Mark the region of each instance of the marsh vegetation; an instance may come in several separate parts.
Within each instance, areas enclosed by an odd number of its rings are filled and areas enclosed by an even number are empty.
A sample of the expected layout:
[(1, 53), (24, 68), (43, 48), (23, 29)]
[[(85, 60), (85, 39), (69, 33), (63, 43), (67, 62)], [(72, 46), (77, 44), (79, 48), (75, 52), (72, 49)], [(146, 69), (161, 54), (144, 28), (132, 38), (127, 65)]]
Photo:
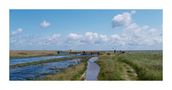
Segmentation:
[(101, 66), (99, 67), (101, 67), (98, 79), (101, 80), (161, 80), (163, 79), (162, 68), (162, 52), (158, 51), (156, 52), (132, 52), (121, 54), (117, 54), (119, 53), (109, 55), (105, 54), (101, 56), (100, 55), (100, 60), (96, 62)]
[[(76, 51), (78, 52), (65, 51), (69, 54), (62, 54), (61, 55), (55, 51), (28, 51), (19, 51), (15, 52), (13, 50), (12, 53), (14, 54), (10, 54), (10, 62), (15, 59), (18, 58), (18, 60), (22, 60), (24, 58), (29, 58), (31, 61), (30, 57), (42, 57), (42, 55), (47, 57), (52, 55), (55, 56), (63, 56), (59, 58), (53, 58), (42, 60), (35, 60), (28, 62), (12, 64), (10, 64), (10, 80), (84, 80), (85, 78), (85, 73), (87, 69), (87, 63), (88, 59), (96, 55), (96, 56), (100, 58), (95, 62), (99, 65), (100, 69), (97, 79), (100, 80), (162, 80), (163, 78), (162, 67), (162, 51), (109, 51), (98, 51), (90, 52)], [(27, 53), (27, 55), (23, 55), (23, 53)], [(66, 55), (70, 56), (66, 58)], [(31, 55), (31, 52), (35, 52), (33, 53)]]

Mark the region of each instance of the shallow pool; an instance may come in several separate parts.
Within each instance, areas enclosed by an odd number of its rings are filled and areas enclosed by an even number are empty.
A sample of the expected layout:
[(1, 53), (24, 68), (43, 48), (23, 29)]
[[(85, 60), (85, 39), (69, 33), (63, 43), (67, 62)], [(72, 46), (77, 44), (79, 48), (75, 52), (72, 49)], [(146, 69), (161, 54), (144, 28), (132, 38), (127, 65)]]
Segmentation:
[(73, 60), (68, 60), (56, 62), (42, 64), (36, 65), (27, 66), (23, 67), (13, 68), (15, 69), (11, 68), (10, 69), (10, 80), (32, 80), (44, 78), (45, 75), (53, 74), (63, 71), (64, 69), (69, 67), (75, 65), (79, 64), (81, 61), (80, 59), (71, 59)]
[(10, 65), (22, 63), (30, 62), (37, 61), (50, 59), (59, 58), (72, 57), (70, 56), (42, 56), (40, 57), (36, 57), (24, 58), (10, 59)]

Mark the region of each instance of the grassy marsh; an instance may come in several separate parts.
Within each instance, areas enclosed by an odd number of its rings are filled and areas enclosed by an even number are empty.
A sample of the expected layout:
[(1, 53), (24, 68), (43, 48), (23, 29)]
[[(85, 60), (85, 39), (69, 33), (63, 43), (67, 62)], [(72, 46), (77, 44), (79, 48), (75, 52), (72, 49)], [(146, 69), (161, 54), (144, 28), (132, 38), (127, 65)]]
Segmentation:
[(85, 72), (86, 68), (86, 62), (83, 62), (79, 64), (68, 68), (63, 71), (63, 72), (55, 74), (56, 75), (48, 75), (43, 79), (46, 80), (82, 80), (82, 78), (81, 77), (84, 72)]
[(162, 53), (160, 52), (151, 52), (153, 53), (142, 52), (136, 53), (138, 52), (131, 52), (133, 53), (115, 54), (111, 54), (109, 55), (105, 54), (100, 56), (100, 60), (96, 62), (100, 65), (101, 69), (98, 78), (100, 80), (162, 80)]
[(44, 56), (48, 56), (57, 55), (57, 52), (56, 51), (42, 50), (11, 50), (10, 53), (10, 58), (21, 58), (34, 57)]
[(14, 68), (27, 66), (34, 65), (42, 64), (46, 63), (57, 62), (65, 60), (71, 60), (77, 58), (84, 59), (88, 59), (89, 57), (80, 56), (76, 56), (76, 57), (65, 58), (61, 58), (51, 59), (38, 61), (31, 62), (23, 63), (18, 64), (10, 65), (10, 68)]

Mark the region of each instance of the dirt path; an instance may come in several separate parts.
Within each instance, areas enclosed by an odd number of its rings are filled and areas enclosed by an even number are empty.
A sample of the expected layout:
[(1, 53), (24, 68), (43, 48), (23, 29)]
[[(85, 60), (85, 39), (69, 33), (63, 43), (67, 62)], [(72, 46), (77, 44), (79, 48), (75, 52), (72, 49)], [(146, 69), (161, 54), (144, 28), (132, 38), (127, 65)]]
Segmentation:
[(99, 73), (100, 69), (99, 65), (94, 62), (98, 60), (98, 57), (93, 57), (89, 59), (87, 63), (88, 63), (88, 64), (86, 72), (86, 76), (85, 80), (97, 80), (97, 77)]
[(123, 63), (123, 65), (125, 69), (125, 75), (124, 76), (125, 80), (137, 80), (138, 78), (136, 71), (129, 65), (125, 63)]

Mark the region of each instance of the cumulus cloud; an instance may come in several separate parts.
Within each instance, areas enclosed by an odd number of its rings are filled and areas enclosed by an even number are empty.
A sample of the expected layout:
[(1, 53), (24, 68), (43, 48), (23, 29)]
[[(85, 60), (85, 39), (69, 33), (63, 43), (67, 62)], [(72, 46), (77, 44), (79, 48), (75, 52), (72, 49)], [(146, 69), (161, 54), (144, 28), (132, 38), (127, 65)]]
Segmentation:
[(12, 32), (11, 35), (16, 35), (24, 31), (23, 30), (22, 28), (18, 28), (18, 29)]
[(109, 40), (107, 35), (103, 35), (101, 34), (99, 35), (100, 39), (101, 40), (104, 42), (107, 42)]
[(59, 43), (59, 42), (61, 35), (60, 34), (56, 34), (56, 33), (52, 35), (45, 38), (43, 38), (43, 39), (41, 42), (40, 40), (41, 44), (43, 40), (43, 45), (44, 43), (46, 45)]
[[(55, 33), (46, 37), (37, 37), (29, 38), (25, 37), (25, 38), (16, 35), (20, 33), (24, 31), (23, 30), (22, 28), (18, 28), (18, 29), (11, 33), (11, 35), (15, 35), (15, 38), (10, 38), (10, 43), (14, 43), (13, 42), (17, 43), (16, 46), (20, 46), (24, 44), (22, 43), (26, 43), (38, 48), (41, 47), (45, 46), (49, 47), (51, 46), (56, 47), (60, 47), (74, 49), (83, 48), (87, 49), (88, 48), (95, 49), (100, 48), (105, 49), (109, 48), (112, 49), (115, 45), (117, 48), (120, 47), (124, 48), (131, 47), (129, 48), (130, 50), (132, 46), (135, 50), (136, 47), (140, 47), (143, 48), (152, 47), (148, 49), (150, 49), (153, 47), (157, 47), (158, 45), (161, 47), (159, 47), (161, 50), (162, 42), (162, 30), (160, 29), (154, 28), (148, 25), (139, 25), (136, 21), (135, 23), (132, 17), (137, 13), (135, 12), (137, 11), (128, 11), (130, 12), (126, 12), (119, 14), (115, 15), (112, 19), (112, 26), (114, 29), (115, 31), (116, 27), (120, 27), (122, 28), (121, 32), (115, 33), (113, 33), (110, 35), (101, 34), (96, 32), (75, 33), (69, 33), (68, 35), (64, 36), (58, 33)], [(50, 24), (48, 21), (44, 20), (40, 25), (45, 28), (51, 25)], [(39, 43), (37, 44), (35, 46), (35, 43)]]
[(51, 25), (47, 20), (43, 20), (40, 24), (41, 27), (46, 28), (50, 26)]
[(93, 44), (91, 45), (95, 44), (98, 44), (103, 43), (108, 41), (108, 39), (107, 35), (99, 34), (95, 32), (86, 32), (82, 34), (80, 34), (72, 33), (68, 34), (66, 42), (67, 41), (69, 43), (74, 43), (79, 45), (83, 44), (82, 45), (86, 44), (84, 45)]
[(81, 37), (82, 36), (76, 33), (70, 33), (67, 37), (70, 42), (70, 40), (74, 41), (79, 40)]
[(52, 36), (48, 37), (48, 40), (51, 41), (57, 40), (61, 35), (59, 34), (53, 34)]
[(118, 43), (122, 42), (122, 37), (117, 34), (113, 34), (115, 35), (111, 35), (110, 38), (111, 43), (113, 43), (120, 44)]
[(94, 44), (98, 45), (98, 44), (107, 42), (108, 40), (108, 39), (107, 35), (100, 34), (95, 32), (87, 32), (83, 35), (82, 36), (82, 37), (80, 41), (82, 44)]
[(82, 42), (89, 43), (95, 43), (95, 42), (98, 38), (98, 34), (93, 32), (86, 32), (82, 41)]
[(117, 27), (126, 26), (130, 25), (132, 22), (132, 14), (129, 12), (125, 12), (121, 14), (119, 14), (117, 15), (112, 18), (112, 26), (113, 28)]
[(112, 20), (113, 24), (112, 26), (115, 27), (122, 27), (124, 31), (123, 31), (119, 34), (112, 35), (111, 38), (110, 37), (112, 43), (121, 45), (125, 46), (126, 45), (134, 46), (141, 45), (149, 46), (150, 45), (162, 44), (162, 31), (154, 28), (149, 27), (151, 26), (145, 25), (141, 26), (139, 25), (135, 22), (134, 21), (132, 17), (133, 16), (131, 15), (136, 13), (136, 11), (132, 11), (128, 12), (125, 12), (121, 14), (115, 15)]

